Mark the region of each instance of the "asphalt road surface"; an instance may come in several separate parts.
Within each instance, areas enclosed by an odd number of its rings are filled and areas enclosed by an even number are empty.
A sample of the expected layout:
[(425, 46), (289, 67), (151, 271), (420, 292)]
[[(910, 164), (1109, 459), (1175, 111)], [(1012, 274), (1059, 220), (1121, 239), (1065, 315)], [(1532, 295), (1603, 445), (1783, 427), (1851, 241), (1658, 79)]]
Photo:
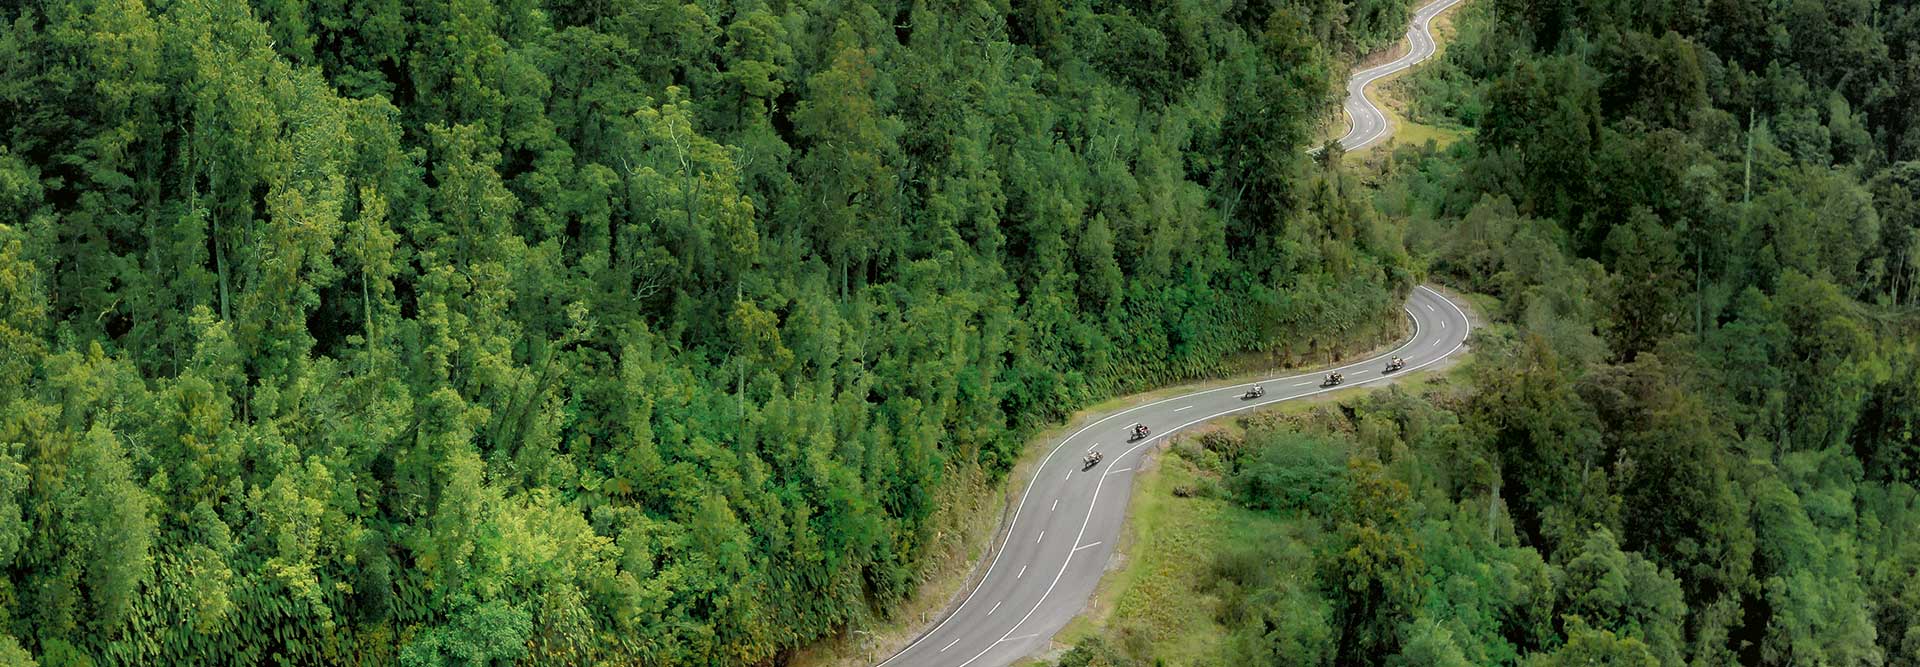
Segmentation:
[(1462, 0), (1435, 0), (1417, 10), (1409, 26), (1406, 38), (1410, 45), (1408, 52), (1396, 60), (1351, 74), (1346, 87), (1347, 93), (1344, 108), (1350, 123), (1350, 131), (1338, 141), (1344, 149), (1350, 151), (1364, 148), (1391, 136), (1393, 128), (1387, 117), (1365, 94), (1366, 88), (1379, 79), (1407, 69), (1431, 57), (1436, 51), (1436, 43), (1429, 29), (1433, 17), (1459, 3)]
[[(945, 619), (905, 649), (880, 664), (886, 667), (1003, 667), (1041, 648), (1084, 607), (1104, 572), (1123, 524), (1135, 468), (1146, 449), (1181, 429), (1220, 416), (1283, 401), (1374, 383), (1440, 362), (1462, 349), (1471, 324), (1461, 308), (1428, 287), (1415, 288), (1405, 308), (1415, 327), (1410, 339), (1382, 356), (1331, 369), (1222, 387), (1159, 400), (1119, 411), (1085, 425), (1057, 444), (1037, 467), (1014, 515), (1004, 540), (980, 583)], [(1150, 437), (1130, 441), (1128, 428), (1137, 421), (1152, 428)], [(1322, 387), (1322, 378), (1331, 370), (1342, 371), (1346, 381), (1336, 387)], [(1103, 462), (1086, 468), (1081, 461), (1089, 449), (1105, 453)], [(1386, 360), (1398, 356), (1407, 366), (1396, 373), (1384, 372)], [(1264, 397), (1248, 398), (1245, 393), (1254, 383), (1265, 387)]]

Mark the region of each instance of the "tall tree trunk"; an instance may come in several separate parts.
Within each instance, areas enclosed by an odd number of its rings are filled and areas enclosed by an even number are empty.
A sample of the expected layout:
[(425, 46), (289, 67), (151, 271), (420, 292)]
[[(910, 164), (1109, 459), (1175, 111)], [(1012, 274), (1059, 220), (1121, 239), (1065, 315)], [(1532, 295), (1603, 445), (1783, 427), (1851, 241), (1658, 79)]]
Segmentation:
[(1496, 538), (1496, 521), (1500, 496), (1500, 483), (1497, 476), (1488, 495), (1486, 522), (1487, 539), (1491, 544)]
[(214, 240), (214, 258), (218, 280), (220, 313), (222, 321), (231, 322), (229, 272), (225, 258), (225, 242), (219, 207), (219, 180), (217, 170), (209, 175), (210, 188), (213, 204), (209, 207), (208, 214), (212, 221)]

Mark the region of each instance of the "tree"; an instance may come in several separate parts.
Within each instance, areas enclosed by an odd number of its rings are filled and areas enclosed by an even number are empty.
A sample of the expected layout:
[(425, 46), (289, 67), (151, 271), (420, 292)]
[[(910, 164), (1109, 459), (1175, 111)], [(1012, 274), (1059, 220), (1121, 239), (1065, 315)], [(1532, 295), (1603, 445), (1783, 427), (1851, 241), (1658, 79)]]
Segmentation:
[[(30, 376), (45, 348), (42, 337), (48, 309), (41, 274), (37, 266), (24, 255), (25, 247), (21, 233), (10, 225), (0, 225), (0, 314), (0, 358), (0, 372), (8, 377), (24, 379)], [(26, 386), (23, 381), (0, 386), (0, 407), (21, 398)]]
[(1684, 262), (1679, 254), (1678, 239), (1670, 229), (1660, 224), (1649, 211), (1639, 209), (1627, 224), (1613, 227), (1607, 236), (1606, 247), (1613, 259), (1612, 318), (1607, 331), (1614, 354), (1624, 361), (1631, 361), (1639, 354), (1652, 348), (1655, 342), (1679, 328), (1682, 301), (1687, 289), (1681, 273)]
[(1413, 665), (1433, 665), (1437, 667), (1467, 667), (1470, 663), (1448, 629), (1431, 619), (1422, 619), (1415, 624), (1408, 641), (1398, 658), (1400, 664)]
[(1557, 650), (1547, 654), (1534, 656), (1528, 663), (1534, 667), (1602, 666), (1610, 667), (1658, 667), (1664, 664), (1642, 640), (1620, 635), (1608, 630), (1592, 628), (1582, 619), (1570, 616), (1567, 642)]
[[(693, 123), (692, 104), (677, 87), (668, 89), (669, 102), (636, 112), (637, 136), (633, 139), (635, 159), (626, 169), (636, 203), (645, 207), (644, 217), (655, 222), (635, 234), (647, 243), (659, 243), (676, 266), (671, 286), (692, 296), (718, 297), (724, 285), (738, 287), (743, 274), (753, 270), (750, 262), (743, 266), (740, 260), (759, 256), (754, 204), (743, 195), (734, 151), (699, 134)], [(641, 289), (660, 289), (652, 284)]]
[(806, 149), (796, 166), (821, 177), (809, 184), (808, 210), (817, 228), (808, 233), (838, 276), (840, 296), (847, 297), (853, 272), (865, 276), (877, 250), (898, 246), (880, 241), (891, 236), (879, 221), (893, 214), (900, 178), (894, 171), (894, 137), (898, 131), (896, 123), (881, 111), (874, 94), (875, 79), (874, 52), (859, 45), (851, 30), (844, 25), (834, 30), (831, 64), (807, 80), (807, 96), (793, 112), (793, 124)]
[[(1678, 581), (1639, 554), (1622, 551), (1610, 530), (1599, 528), (1590, 533), (1554, 581), (1561, 597), (1558, 607), (1562, 614), (1575, 619), (1568, 622), (1568, 645), (1573, 647), (1584, 625), (1591, 622), (1607, 632), (1632, 641), (1659, 665), (1682, 664), (1683, 619), (1686, 609)], [(1595, 641), (1603, 637), (1588, 636)]]
[(530, 615), (524, 610), (500, 600), (474, 605), (456, 614), (449, 625), (422, 633), (403, 646), (400, 653), (400, 663), (409, 667), (488, 667), (513, 664), (526, 655), (526, 642), (533, 630)]
[(1404, 483), (1387, 476), (1378, 462), (1356, 457), (1347, 466), (1351, 489), (1337, 514), (1335, 547), (1337, 555), (1327, 562), (1326, 580), (1337, 589), (1336, 621), (1338, 629), (1336, 664), (1379, 664), (1399, 650), (1401, 641), (1396, 624), (1421, 603), (1422, 591), (1418, 582), (1425, 568), (1418, 541), (1412, 533), (1409, 490)]

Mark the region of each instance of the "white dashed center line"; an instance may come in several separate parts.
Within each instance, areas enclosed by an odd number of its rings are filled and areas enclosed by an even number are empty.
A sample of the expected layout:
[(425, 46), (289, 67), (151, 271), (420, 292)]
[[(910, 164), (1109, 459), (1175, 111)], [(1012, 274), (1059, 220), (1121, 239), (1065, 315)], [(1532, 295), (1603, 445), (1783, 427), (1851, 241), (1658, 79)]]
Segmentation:
[(1058, 500), (1057, 498), (1052, 501), (1052, 507), (1050, 508), (1050, 512), (1057, 510)]
[(1173, 411), (1181, 411), (1192, 408), (1192, 405), (1189, 405), (1177, 408)]
[(1293, 385), (1296, 387), (1302, 387), (1309, 386), (1315, 383), (1312, 382), (1304, 382)]
[(1019, 579), (1023, 577), (1027, 567), (1026, 565), (1022, 565), (1021, 569), (1017, 575), (1016, 574), (1016, 579)]
[(996, 602), (996, 604), (989, 610), (988, 615), (991, 615), (1001, 606), (1002, 602)]
[(1043, 530), (1036, 539), (1036, 544), (1044, 539), (1045, 531)]
[(957, 638), (952, 642), (951, 642), (940, 650), (941, 653), (948, 649), (952, 648), (952, 646), (956, 644), (961, 640)]

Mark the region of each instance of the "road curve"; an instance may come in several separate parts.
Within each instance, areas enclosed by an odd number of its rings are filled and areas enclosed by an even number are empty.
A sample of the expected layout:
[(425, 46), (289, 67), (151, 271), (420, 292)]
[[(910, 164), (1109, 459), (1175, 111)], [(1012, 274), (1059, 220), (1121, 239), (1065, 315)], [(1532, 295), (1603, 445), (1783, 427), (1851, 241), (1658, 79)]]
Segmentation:
[[(1324, 371), (1258, 380), (1267, 392), (1257, 400), (1243, 397), (1253, 381), (1163, 399), (1122, 410), (1086, 424), (1058, 443), (1038, 465), (986, 574), (960, 605), (930, 631), (879, 665), (883, 667), (1004, 667), (1042, 647), (1083, 608), (1103, 574), (1122, 527), (1135, 469), (1147, 447), (1182, 429), (1213, 418), (1278, 402), (1381, 381), (1443, 361), (1463, 348), (1471, 324), (1463, 310), (1436, 291), (1422, 285), (1411, 292), (1405, 311), (1412, 319), (1415, 332), (1406, 342), (1384, 355), (1335, 368), (1348, 378), (1337, 388), (1321, 387)], [(1129, 442), (1127, 428), (1136, 421), (1152, 427), (1151, 437)], [(1090, 448), (1105, 453), (1104, 462), (1084, 469), (1081, 457)], [(1383, 372), (1386, 359), (1402, 357), (1407, 367), (1396, 373)]]
[(1407, 69), (1431, 57), (1437, 50), (1436, 42), (1431, 32), (1431, 21), (1435, 17), (1463, 0), (1434, 0), (1416, 11), (1407, 31), (1406, 39), (1410, 46), (1407, 53), (1393, 61), (1353, 73), (1347, 82), (1344, 109), (1350, 124), (1350, 131), (1338, 141), (1344, 150), (1351, 151), (1367, 147), (1390, 136), (1393, 129), (1390, 120), (1366, 95), (1366, 89), (1377, 80)]

